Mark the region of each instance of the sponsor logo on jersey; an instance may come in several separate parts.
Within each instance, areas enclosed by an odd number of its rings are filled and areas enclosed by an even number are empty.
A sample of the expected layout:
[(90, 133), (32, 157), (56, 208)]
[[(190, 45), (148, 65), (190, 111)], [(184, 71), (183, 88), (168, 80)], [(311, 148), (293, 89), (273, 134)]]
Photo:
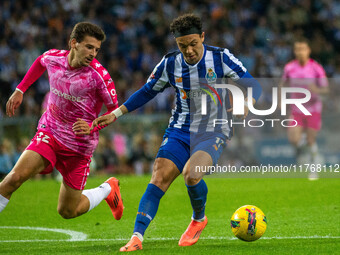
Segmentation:
[(183, 89), (180, 90), (180, 95), (182, 99), (185, 99), (183, 100), (190, 98), (188, 99), (198, 98), (196, 97), (201, 97), (201, 95), (205, 93), (203, 90), (204, 89), (194, 90), (186, 91)]
[(69, 100), (75, 102), (83, 102), (81, 101), (85, 100), (80, 97), (73, 96), (65, 93), (66, 92), (62, 92), (55, 88), (53, 88), (52, 87), (51, 92), (54, 94), (67, 100)]
[(182, 89), (181, 88), (180, 93), (182, 99), (187, 99), (187, 95), (185, 91)]
[(111, 89), (110, 93), (114, 98), (116, 95), (116, 90), (115, 89)]

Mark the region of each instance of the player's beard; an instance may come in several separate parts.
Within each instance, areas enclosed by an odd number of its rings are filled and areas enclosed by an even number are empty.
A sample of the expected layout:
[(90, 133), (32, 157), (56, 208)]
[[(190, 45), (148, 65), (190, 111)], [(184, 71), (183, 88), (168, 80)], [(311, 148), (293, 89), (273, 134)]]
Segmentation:
[(93, 59), (89, 57), (84, 57), (84, 65), (87, 66), (91, 64), (89, 63), (91, 63)]

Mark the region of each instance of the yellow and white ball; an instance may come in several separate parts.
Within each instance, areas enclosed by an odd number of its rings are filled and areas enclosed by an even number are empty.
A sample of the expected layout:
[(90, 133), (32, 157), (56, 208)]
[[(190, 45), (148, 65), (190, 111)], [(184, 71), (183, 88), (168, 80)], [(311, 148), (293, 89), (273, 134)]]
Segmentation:
[(241, 240), (249, 242), (254, 241), (258, 239), (265, 233), (267, 226), (267, 220), (265, 215), (262, 210), (255, 206), (251, 205), (246, 205), (237, 209), (234, 213), (231, 218), (231, 229), (235, 236)]

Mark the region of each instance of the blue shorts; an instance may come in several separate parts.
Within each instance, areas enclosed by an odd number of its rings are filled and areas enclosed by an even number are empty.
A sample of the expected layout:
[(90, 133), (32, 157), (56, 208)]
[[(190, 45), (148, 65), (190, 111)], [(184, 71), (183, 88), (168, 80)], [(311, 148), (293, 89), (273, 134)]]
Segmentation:
[(220, 133), (211, 132), (207, 132), (198, 134), (191, 134), (188, 132), (183, 131), (177, 128), (168, 128), (165, 133), (163, 137), (163, 141), (157, 154), (156, 158), (166, 158), (170, 160), (175, 163), (175, 164), (181, 173), (186, 163), (189, 159), (191, 155), (200, 150), (207, 152), (212, 158), (213, 165), (217, 164), (219, 158), (226, 144), (226, 136)]

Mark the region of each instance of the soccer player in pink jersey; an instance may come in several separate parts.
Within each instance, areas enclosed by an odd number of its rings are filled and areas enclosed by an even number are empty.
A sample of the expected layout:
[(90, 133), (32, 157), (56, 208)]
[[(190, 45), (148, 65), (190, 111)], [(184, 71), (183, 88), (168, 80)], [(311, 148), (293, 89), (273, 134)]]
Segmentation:
[(11, 171), (0, 184), (0, 212), (6, 207), (12, 194), (29, 178), (39, 173), (50, 173), (54, 167), (62, 174), (63, 178), (59, 194), (58, 211), (61, 216), (66, 219), (77, 217), (91, 210), (105, 199), (109, 206), (115, 218), (119, 221), (123, 212), (123, 205), (120, 193), (119, 182), (116, 178), (112, 177), (95, 189), (84, 190), (89, 170), (92, 155), (98, 143), (98, 130), (104, 126), (90, 130), (90, 126), (93, 120), (98, 117), (104, 103), (109, 113), (118, 107), (118, 103), (114, 83), (106, 70), (95, 58), (106, 36), (101, 28), (91, 23), (82, 22), (75, 25), (71, 34), (69, 44), (70, 50), (50, 50), (39, 56), (30, 68), (22, 81), (8, 100), (6, 107), (6, 113), (11, 118), (22, 102), (25, 91), (47, 70), (49, 76), (50, 92), (47, 109), (43, 114), (39, 121), (36, 134)]
[[(308, 151), (312, 163), (317, 163), (318, 147), (317, 148), (316, 138), (318, 133), (321, 128), (321, 118), (322, 106), (321, 95), (327, 94), (329, 92), (328, 83), (325, 72), (321, 65), (314, 60), (310, 58), (311, 50), (309, 46), (308, 41), (304, 39), (299, 39), (294, 44), (294, 53), (296, 59), (286, 64), (284, 70), (281, 86), (301, 87), (307, 89), (311, 92), (311, 99), (304, 105), (311, 115), (304, 115), (294, 104), (291, 108), (291, 118), (297, 122), (297, 126), (288, 128), (288, 138), (290, 142), (296, 149), (296, 154), (297, 160), (300, 155), (303, 148), (302, 136), (304, 132), (306, 135), (306, 139)], [(317, 173), (310, 172), (309, 180), (314, 180), (318, 178)], [(301, 95), (293, 93), (292, 98), (299, 98)]]

